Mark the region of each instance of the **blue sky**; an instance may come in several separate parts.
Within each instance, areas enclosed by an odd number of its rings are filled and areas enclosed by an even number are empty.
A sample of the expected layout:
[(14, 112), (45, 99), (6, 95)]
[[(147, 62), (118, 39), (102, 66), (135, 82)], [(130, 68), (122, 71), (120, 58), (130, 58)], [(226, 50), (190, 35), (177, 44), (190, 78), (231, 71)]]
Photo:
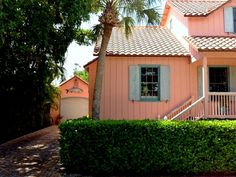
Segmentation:
[[(76, 69), (82, 70), (84, 69), (83, 66), (94, 58), (93, 53), (94, 44), (90, 46), (79, 46), (76, 42), (72, 42), (68, 48), (66, 54), (65, 53), (66, 60), (64, 66), (64, 67), (66, 70), (65, 75), (66, 79), (68, 79), (73, 76), (73, 72), (76, 66), (78, 68)], [(82, 24), (82, 28), (88, 29), (98, 23), (98, 16), (96, 15), (92, 15), (89, 22), (85, 23)], [(162, 7), (163, 7), (165, 0), (160, 0), (162, 3)]]

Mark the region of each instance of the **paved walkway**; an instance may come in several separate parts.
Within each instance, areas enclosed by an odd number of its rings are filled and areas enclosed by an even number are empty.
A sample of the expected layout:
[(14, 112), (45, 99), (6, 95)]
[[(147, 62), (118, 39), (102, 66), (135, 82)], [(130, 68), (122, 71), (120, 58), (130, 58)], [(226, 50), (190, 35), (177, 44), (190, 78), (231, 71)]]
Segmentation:
[(24, 136), (19, 138), (0, 145), (0, 177), (58, 177), (62, 176), (60, 173), (62, 168), (59, 162), (59, 130), (57, 126), (52, 126), (47, 128), (46, 128)]

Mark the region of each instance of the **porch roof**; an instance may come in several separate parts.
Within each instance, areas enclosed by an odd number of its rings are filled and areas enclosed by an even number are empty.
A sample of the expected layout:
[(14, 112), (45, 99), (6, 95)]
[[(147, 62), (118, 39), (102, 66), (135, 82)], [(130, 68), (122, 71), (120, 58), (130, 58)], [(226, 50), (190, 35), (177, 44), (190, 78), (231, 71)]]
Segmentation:
[(200, 16), (206, 16), (222, 6), (230, 0), (171, 0), (167, 2), (171, 5), (170, 6), (174, 7), (185, 16), (191, 16), (195, 17)]
[[(141, 26), (132, 28), (132, 33), (127, 38), (125, 33), (123, 29), (118, 27), (113, 28), (112, 34), (107, 48), (107, 55), (110, 56), (148, 56), (190, 56), (189, 52), (185, 49), (177, 39), (171, 32), (169, 29), (158, 27), (154, 27)], [(98, 55), (100, 48), (101, 42), (98, 38), (94, 51), (94, 55)]]
[(189, 43), (195, 50), (204, 52), (211, 51), (236, 51), (236, 37), (222, 36), (190, 36), (185, 38)]

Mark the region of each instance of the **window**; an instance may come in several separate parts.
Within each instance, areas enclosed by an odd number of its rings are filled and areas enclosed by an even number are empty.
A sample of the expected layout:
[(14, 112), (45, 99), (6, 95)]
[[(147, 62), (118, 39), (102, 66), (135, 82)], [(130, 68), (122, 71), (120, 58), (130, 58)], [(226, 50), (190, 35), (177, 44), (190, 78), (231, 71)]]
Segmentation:
[(234, 33), (236, 33), (236, 8), (233, 8), (233, 19), (234, 29)]
[(129, 100), (134, 101), (164, 101), (169, 100), (170, 96), (170, 67), (167, 65), (132, 65), (130, 66), (129, 67)]
[(228, 69), (227, 67), (210, 67), (209, 70), (209, 91), (212, 92), (228, 92), (229, 90), (229, 88)]
[(224, 20), (225, 32), (236, 33), (236, 7), (225, 7), (224, 10)]
[(152, 67), (154, 66), (144, 66), (140, 67), (141, 72), (141, 76), (140, 80), (141, 84), (140, 95), (141, 93), (141, 99), (143, 100), (147, 100), (152, 99), (159, 100), (159, 90), (160, 92), (159, 85), (159, 68), (158, 66)]

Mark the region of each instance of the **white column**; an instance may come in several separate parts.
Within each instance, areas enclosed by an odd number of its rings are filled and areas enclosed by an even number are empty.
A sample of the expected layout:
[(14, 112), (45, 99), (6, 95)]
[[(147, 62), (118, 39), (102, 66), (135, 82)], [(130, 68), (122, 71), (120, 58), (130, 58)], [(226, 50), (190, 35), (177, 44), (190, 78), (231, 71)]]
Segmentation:
[(204, 114), (205, 112), (205, 118), (209, 117), (208, 116), (208, 98), (209, 86), (208, 75), (209, 77), (208, 72), (207, 59), (204, 55), (203, 62), (203, 94), (205, 97), (205, 105), (204, 112), (205, 110)]

